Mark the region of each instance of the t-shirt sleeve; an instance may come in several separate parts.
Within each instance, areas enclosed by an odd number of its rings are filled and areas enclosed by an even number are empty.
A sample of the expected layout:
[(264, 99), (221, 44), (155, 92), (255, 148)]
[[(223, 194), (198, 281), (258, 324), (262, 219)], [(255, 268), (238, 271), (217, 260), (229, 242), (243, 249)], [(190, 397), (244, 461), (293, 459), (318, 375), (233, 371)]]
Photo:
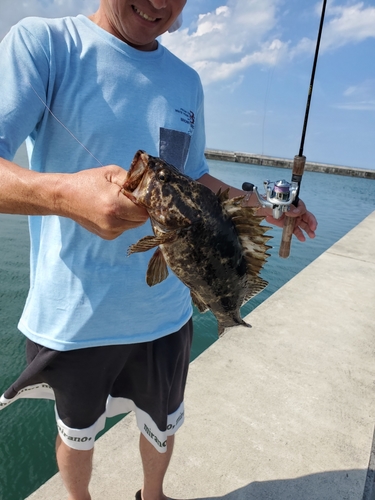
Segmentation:
[(34, 34), (28, 29), (32, 27), (32, 22), (25, 20), (12, 28), (0, 44), (0, 156), (11, 161), (17, 150), (24, 140), (34, 131), (41, 119), (45, 110), (46, 93), (49, 71), (49, 63), (47, 55), (43, 47), (43, 40), (38, 37), (38, 33)]

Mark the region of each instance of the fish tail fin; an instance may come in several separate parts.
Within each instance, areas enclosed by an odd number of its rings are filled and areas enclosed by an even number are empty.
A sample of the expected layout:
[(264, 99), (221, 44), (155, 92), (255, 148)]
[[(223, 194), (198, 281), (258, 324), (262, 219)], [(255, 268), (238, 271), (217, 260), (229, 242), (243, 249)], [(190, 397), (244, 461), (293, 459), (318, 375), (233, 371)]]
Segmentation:
[(232, 327), (239, 326), (244, 326), (250, 328), (253, 326), (251, 325), (240, 318), (233, 318), (233, 322), (229, 324), (226, 322), (218, 322), (218, 332), (219, 338), (223, 336), (226, 332), (227, 329)]

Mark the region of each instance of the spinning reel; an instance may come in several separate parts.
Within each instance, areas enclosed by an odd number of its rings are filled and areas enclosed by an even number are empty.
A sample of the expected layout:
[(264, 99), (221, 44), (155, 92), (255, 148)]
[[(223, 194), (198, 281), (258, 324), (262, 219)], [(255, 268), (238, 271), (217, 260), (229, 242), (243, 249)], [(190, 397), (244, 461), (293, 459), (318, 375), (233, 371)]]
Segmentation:
[(259, 202), (262, 207), (272, 208), (273, 212), (273, 216), (275, 219), (279, 219), (283, 213), (288, 211), (291, 205), (296, 198), (298, 193), (298, 183), (293, 181), (290, 183), (285, 180), (280, 180), (273, 182), (268, 180), (264, 182), (265, 195), (259, 194), (257, 187), (250, 183), (244, 182), (242, 186), (242, 190), (250, 192), (253, 191), (256, 195)]

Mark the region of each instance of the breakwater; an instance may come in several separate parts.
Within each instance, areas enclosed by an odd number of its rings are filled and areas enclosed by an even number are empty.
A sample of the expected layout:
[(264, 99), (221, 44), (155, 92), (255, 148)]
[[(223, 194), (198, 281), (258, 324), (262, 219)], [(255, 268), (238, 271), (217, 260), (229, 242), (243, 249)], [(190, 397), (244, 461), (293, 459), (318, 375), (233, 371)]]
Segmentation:
[[(212, 160), (233, 162), (274, 167), (289, 169), (292, 169), (293, 163), (293, 159), (289, 159), (273, 157), (248, 153), (226, 151), (210, 149), (206, 149), (205, 154), (206, 158)], [(338, 166), (334, 165), (307, 161), (305, 165), (305, 170), (310, 171), (325, 173), (348, 176), (375, 179), (375, 170), (365, 169), (343, 166)]]

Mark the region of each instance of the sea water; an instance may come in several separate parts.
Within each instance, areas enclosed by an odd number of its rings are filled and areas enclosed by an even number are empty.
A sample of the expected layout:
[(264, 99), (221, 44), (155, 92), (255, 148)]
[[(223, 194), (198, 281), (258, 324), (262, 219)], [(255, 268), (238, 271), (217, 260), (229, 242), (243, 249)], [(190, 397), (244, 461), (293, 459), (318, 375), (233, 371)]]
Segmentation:
[[(278, 250), (280, 244), (281, 230), (276, 228), (269, 232), (273, 237), (271, 255), (261, 276), (270, 283), (267, 288), (242, 308), (243, 315), (247, 314), (310, 263), (375, 209), (374, 195), (375, 181), (364, 179), (317, 173), (305, 172), (301, 188), (301, 197), (319, 221), (316, 239), (303, 243), (293, 240), (290, 258), (279, 259)], [(0, 412), (0, 500), (23, 500), (56, 472), (54, 445), (56, 430), (53, 409), (53, 402), (41, 400), (20, 400)], [(14, 381), (25, 366), (24, 339), (16, 327), (26, 297), (29, 280), (29, 268), (28, 259), (29, 245), (27, 217), (0, 214), (0, 393)], [(290, 170), (225, 162), (209, 161), (211, 173), (225, 182), (240, 188), (244, 181), (253, 182), (262, 192), (263, 180), (268, 179), (273, 181), (283, 179), (290, 180)], [(194, 311), (195, 332), (192, 353), (192, 360), (217, 340), (217, 323), (211, 312), (200, 314)], [(17, 156), (17, 162), (26, 166), (27, 161), (23, 149)], [(106, 430), (117, 422), (118, 418), (109, 420)]]

